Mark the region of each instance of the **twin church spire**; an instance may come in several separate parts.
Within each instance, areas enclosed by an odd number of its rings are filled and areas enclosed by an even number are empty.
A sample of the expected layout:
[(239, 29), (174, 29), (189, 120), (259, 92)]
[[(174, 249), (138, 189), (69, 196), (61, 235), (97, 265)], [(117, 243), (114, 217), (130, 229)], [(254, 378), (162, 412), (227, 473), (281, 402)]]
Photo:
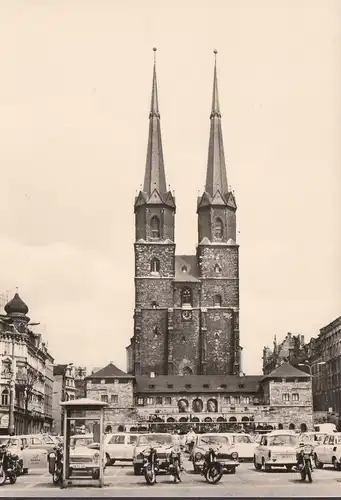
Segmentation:
[[(158, 203), (162, 203), (175, 208), (175, 202), (171, 194), (167, 189), (162, 142), (156, 71), (156, 48), (154, 48), (154, 59), (151, 103), (149, 117), (149, 131), (146, 164), (143, 188), (136, 200), (135, 206), (143, 204)], [(229, 193), (226, 168), (221, 121), (221, 116), (218, 89), (216, 50), (214, 50), (215, 58), (213, 82), (212, 107), (210, 117), (210, 131), (206, 177), (205, 192), (199, 203), (198, 208), (204, 205), (229, 205), (234, 209), (236, 208), (233, 195)]]

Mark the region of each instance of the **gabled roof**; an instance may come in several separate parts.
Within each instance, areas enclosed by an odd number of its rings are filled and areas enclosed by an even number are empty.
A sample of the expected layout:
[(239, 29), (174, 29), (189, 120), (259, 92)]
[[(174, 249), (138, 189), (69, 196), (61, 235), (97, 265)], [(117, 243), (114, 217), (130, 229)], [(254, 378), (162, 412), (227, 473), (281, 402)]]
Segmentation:
[(86, 377), (87, 381), (89, 379), (95, 379), (116, 378), (133, 378), (133, 376), (129, 375), (115, 366), (113, 363), (109, 363), (108, 365), (92, 374)]
[(288, 362), (285, 362), (276, 368), (269, 374), (264, 376), (263, 380), (271, 378), (310, 378), (310, 377), (309, 373), (305, 372), (294, 367)]
[(199, 272), (197, 264), (197, 259), (195, 255), (179, 255), (175, 257), (175, 281), (180, 282), (200, 282), (199, 276)]
[(138, 393), (217, 393), (257, 393), (259, 389), (259, 384), (263, 376), (241, 376), (215, 375), (211, 376), (207, 375), (200, 375), (180, 376), (174, 375), (162, 376), (160, 375), (153, 378), (146, 376), (136, 376), (136, 382), (135, 391)]

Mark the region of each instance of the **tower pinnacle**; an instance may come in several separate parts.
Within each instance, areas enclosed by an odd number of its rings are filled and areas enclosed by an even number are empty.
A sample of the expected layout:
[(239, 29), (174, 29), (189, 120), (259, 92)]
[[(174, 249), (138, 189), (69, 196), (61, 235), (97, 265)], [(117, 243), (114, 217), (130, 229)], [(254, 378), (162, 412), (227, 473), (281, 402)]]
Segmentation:
[(160, 195), (167, 193), (164, 164), (161, 133), (160, 118), (158, 99), (158, 94), (156, 72), (156, 49), (154, 46), (154, 59), (151, 103), (149, 117), (149, 131), (147, 155), (143, 191), (150, 196), (154, 189), (156, 189)]
[(228, 194), (228, 188), (223, 141), (221, 122), (221, 116), (219, 100), (217, 74), (217, 64), (216, 60), (217, 56), (217, 50), (214, 50), (215, 59), (213, 84), (212, 105), (210, 117), (211, 122), (210, 129), (210, 133), (208, 159), (205, 191), (213, 197), (219, 189), (222, 196)]

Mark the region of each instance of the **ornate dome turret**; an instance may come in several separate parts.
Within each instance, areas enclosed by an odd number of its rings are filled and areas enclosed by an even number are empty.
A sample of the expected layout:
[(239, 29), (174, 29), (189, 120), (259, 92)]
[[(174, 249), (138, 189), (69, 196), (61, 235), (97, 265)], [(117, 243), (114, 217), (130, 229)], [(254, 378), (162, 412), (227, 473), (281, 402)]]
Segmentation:
[(4, 308), (5, 312), (9, 315), (22, 315), (24, 316), (28, 313), (29, 309), (28, 307), (20, 297), (18, 293), (15, 293), (14, 297), (6, 304)]

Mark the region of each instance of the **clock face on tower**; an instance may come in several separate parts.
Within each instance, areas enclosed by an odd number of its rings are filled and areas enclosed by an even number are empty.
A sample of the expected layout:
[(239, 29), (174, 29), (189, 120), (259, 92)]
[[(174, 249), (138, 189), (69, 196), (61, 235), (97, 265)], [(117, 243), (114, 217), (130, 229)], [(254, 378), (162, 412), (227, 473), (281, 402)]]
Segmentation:
[(188, 310), (184, 310), (183, 312), (182, 310), (182, 320), (184, 321), (188, 321), (192, 320), (192, 311)]

